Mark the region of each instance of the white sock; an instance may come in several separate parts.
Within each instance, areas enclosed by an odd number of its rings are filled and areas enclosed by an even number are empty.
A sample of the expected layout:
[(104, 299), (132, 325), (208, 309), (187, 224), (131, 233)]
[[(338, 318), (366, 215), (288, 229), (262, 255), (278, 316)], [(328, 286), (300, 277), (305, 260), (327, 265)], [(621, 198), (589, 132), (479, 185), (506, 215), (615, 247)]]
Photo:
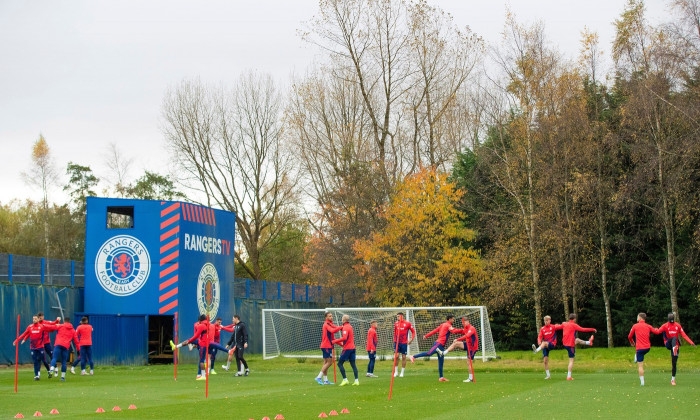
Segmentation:
[(398, 369), (400, 368), (396, 367), (394, 372), (397, 373), (398, 373)]
[(641, 385), (644, 385), (644, 376), (640, 376), (640, 379)]
[(590, 341), (585, 341), (585, 344), (590, 346), (591, 345)]
[(539, 346), (535, 351), (535, 353), (539, 352), (541, 349)]
[(183, 345), (183, 343), (180, 343), (176, 345), (176, 349), (177, 347), (178, 349), (182, 347)]
[(550, 375), (550, 371), (548, 370), (546, 370), (546, 376), (549, 377)]
[(443, 356), (449, 353), (449, 350), (444, 350), (443, 352)]
[(404, 373), (404, 368), (402, 368), (400, 374), (401, 375), (405, 374)]
[(473, 380), (473, 378), (472, 374), (469, 374), (469, 375), (468, 379), (471, 380)]
[(315, 378), (320, 379), (323, 377), (323, 372), (321, 372), (323, 371), (319, 372), (318, 376)]
[(324, 382), (328, 381), (328, 380), (327, 376), (323, 376), (323, 380)]
[(230, 361), (227, 361), (226, 367), (227, 369), (230, 368)]
[(65, 372), (62, 372), (61, 377), (64, 378), (65, 376)]
[(672, 376), (672, 381), (675, 381), (675, 376)]
[(567, 376), (567, 378), (570, 378), (572, 375), (571, 371), (568, 371)]

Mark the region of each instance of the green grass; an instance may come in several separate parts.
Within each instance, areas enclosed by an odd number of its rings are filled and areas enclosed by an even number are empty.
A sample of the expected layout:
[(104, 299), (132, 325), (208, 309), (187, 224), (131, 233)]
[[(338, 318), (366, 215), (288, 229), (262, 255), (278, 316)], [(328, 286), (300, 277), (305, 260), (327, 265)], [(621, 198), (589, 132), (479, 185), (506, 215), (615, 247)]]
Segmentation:
[[(578, 349), (573, 382), (565, 382), (567, 358), (564, 350), (553, 351), (551, 363), (552, 380), (544, 381), (540, 354), (535, 356), (530, 352), (504, 352), (499, 360), (487, 362), (475, 361), (477, 384), (465, 384), (466, 360), (446, 361), (445, 375), (451, 382), (437, 383), (437, 360), (419, 361), (407, 367), (406, 377), (395, 380), (392, 400), (388, 401), (391, 360), (378, 362), (375, 371), (379, 379), (365, 378), (366, 360), (358, 361), (361, 387), (318, 386), (313, 379), (320, 369), (320, 360), (311, 359), (301, 364), (294, 358), (263, 361), (257, 356), (250, 356), (251, 377), (237, 377), (220, 369), (210, 377), (209, 398), (204, 400), (204, 383), (194, 381), (194, 365), (178, 365), (178, 382), (173, 381), (173, 366), (121, 367), (97, 367), (95, 376), (75, 376), (68, 373), (66, 383), (47, 378), (44, 371), (40, 382), (33, 382), (30, 368), (20, 368), (19, 393), (14, 393), (14, 368), (0, 369), (0, 418), (11, 418), (20, 411), (28, 418), (39, 409), (46, 417), (53, 407), (61, 413), (50, 418), (187, 418), (260, 419), (280, 413), (287, 419), (315, 419), (321, 413), (348, 408), (350, 413), (339, 418), (358, 419), (462, 419), (473, 416), (492, 418), (647, 418), (699, 418), (700, 409), (700, 351), (689, 346), (682, 348), (676, 387), (670, 387), (670, 358), (666, 349), (654, 348), (647, 356), (646, 387), (640, 387), (636, 367), (632, 362), (633, 349)], [(115, 413), (110, 410), (117, 404), (125, 411)], [(97, 407), (103, 407), (108, 413), (94, 414)], [(135, 412), (125, 409), (133, 403), (139, 408)]]

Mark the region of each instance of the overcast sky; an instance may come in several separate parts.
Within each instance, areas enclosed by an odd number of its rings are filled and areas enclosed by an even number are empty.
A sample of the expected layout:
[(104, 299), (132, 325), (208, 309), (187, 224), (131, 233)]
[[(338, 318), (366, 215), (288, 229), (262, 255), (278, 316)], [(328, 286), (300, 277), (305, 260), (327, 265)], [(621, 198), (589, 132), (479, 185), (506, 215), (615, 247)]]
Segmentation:
[[(41, 132), (46, 137), (65, 185), (65, 167), (69, 161), (90, 166), (99, 177), (109, 177), (105, 160), (109, 143), (116, 143), (123, 154), (134, 159), (131, 171), (131, 179), (141, 176), (145, 169), (165, 173), (169, 172), (168, 158), (160, 128), (160, 107), (165, 88), (185, 78), (199, 77), (202, 81), (232, 85), (243, 71), (251, 69), (270, 73), (280, 84), (287, 85), (292, 74), (303, 75), (317, 57), (318, 51), (300, 39), (296, 32), (317, 13), (318, 0), (196, 1), (124, 1), (0, 0), (0, 144), (3, 158), (0, 164), (0, 203), (5, 204), (14, 199), (40, 199), (40, 192), (27, 187), (20, 174), (30, 168), (31, 146)], [(543, 21), (550, 41), (571, 58), (577, 57), (581, 30), (586, 26), (599, 33), (603, 51), (609, 53), (614, 34), (613, 22), (623, 10), (626, 0), (432, 0), (428, 0), (454, 16), (458, 26), (467, 26), (490, 43), (499, 43), (507, 5), (520, 22)], [(666, 0), (647, 0), (647, 16), (652, 23), (663, 21), (667, 15)], [(57, 186), (49, 198), (61, 203), (67, 199)]]

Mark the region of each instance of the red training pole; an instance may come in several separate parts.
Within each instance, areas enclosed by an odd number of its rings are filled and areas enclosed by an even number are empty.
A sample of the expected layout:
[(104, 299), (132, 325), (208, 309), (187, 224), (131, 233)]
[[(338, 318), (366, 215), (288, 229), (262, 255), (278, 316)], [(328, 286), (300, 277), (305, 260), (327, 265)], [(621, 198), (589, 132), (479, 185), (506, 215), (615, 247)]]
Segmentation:
[(206, 349), (205, 363), (206, 375), (205, 396), (205, 398), (208, 398), (208, 394), (209, 374), (209, 338), (210, 340), (209, 333), (209, 329), (210, 325), (209, 320), (209, 313), (207, 313), (207, 337), (208, 337)]
[[(178, 312), (176, 311), (174, 315), (174, 339), (175, 343), (178, 343), (177, 333), (178, 327)], [(174, 351), (174, 379), (176, 382), (177, 378), (177, 361), (178, 357), (177, 356), (178, 351), (177, 346)]]
[(18, 368), (18, 349), (20, 344), (19, 341), (20, 318), (20, 316), (18, 313), (17, 320), (17, 328), (16, 349), (15, 370), (15, 393), (17, 393)]

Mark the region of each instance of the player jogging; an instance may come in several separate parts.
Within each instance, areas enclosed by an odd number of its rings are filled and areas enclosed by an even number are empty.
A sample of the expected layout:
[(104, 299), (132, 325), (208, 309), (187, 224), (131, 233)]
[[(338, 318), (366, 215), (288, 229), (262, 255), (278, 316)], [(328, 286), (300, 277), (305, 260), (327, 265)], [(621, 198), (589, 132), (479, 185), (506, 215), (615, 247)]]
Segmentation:
[(424, 336), (424, 340), (438, 332), (438, 338), (428, 352), (423, 352), (409, 357), (413, 364), (416, 358), (431, 356), (433, 354), (438, 353), (439, 380), (441, 382), (445, 382), (450, 381), (446, 378), (444, 378), (443, 374), (444, 356), (442, 355), (446, 342), (449, 338), (451, 332), (453, 329), (452, 324), (454, 320), (454, 316), (448, 315), (445, 322), (435, 329)]
[(680, 343), (680, 337), (682, 337), (691, 345), (696, 346), (687, 335), (680, 324), (676, 322), (674, 313), (668, 313), (668, 322), (664, 324), (657, 330), (663, 334), (664, 343), (666, 348), (671, 351), (672, 369), (672, 374), (671, 385), (676, 386), (675, 379)]
[(593, 328), (586, 328), (580, 327), (576, 322), (578, 316), (574, 313), (569, 314), (569, 321), (555, 327), (556, 330), (563, 330), (563, 339), (562, 341), (563, 345), (567, 350), (569, 356), (569, 360), (567, 376), (567, 381), (573, 380), (572, 376), (572, 372), (575, 356), (575, 345), (580, 344), (591, 346), (593, 345), (593, 335), (591, 335), (588, 341), (577, 338), (577, 332), (597, 332), (597, 330)]
[(13, 342), (13, 346), (17, 346), (20, 339), (22, 345), (26, 340), (28, 336), (30, 340), (30, 350), (34, 366), (34, 380), (37, 381), (40, 379), (40, 371), (42, 362), (45, 362), (44, 355), (44, 328), (40, 321), (38, 315), (33, 315), (33, 323), (29, 325), (23, 333)]
[(50, 331), (57, 331), (52, 359), (50, 368), (57, 377), (58, 371), (56, 367), (58, 361), (60, 360), (62, 366), (61, 371), (61, 381), (65, 383), (65, 375), (67, 368), (67, 361), (69, 353), (70, 342), (72, 341), (78, 349), (79, 345), (74, 328), (70, 322), (70, 318), (66, 317), (61, 325), (44, 325), (44, 328)]
[(650, 351), (650, 333), (660, 334), (659, 330), (646, 323), (646, 313), (639, 313), (637, 317), (637, 323), (634, 324), (628, 336), (631, 345), (635, 346), (636, 351), (634, 360), (638, 365), (638, 369), (641, 386), (645, 386), (644, 375), (644, 370), (643, 363), (645, 354)]
[[(44, 356), (43, 363), (48, 372), (48, 377), (51, 378), (52, 376), (52, 371), (49, 366), (49, 362), (52, 360), (53, 354), (53, 348), (51, 343), (50, 330), (44, 330), (44, 335), (42, 339), (43, 346), (44, 350)], [(39, 319), (40, 324), (45, 325), (55, 325), (59, 323), (61, 318), (57, 317), (55, 321), (44, 321), (44, 312), (38, 312), (37, 315)]]
[(540, 330), (537, 340), (538, 346), (532, 345), (533, 352), (536, 353), (542, 350), (544, 366), (546, 374), (545, 380), (550, 379), (549, 362), (549, 352), (555, 348), (557, 343), (556, 326), (551, 324), (551, 317), (548, 315), (544, 317), (544, 325)]
[(376, 355), (376, 349), (378, 342), (376, 329), (377, 327), (377, 320), (370, 320), (370, 327), (367, 336), (367, 344), (366, 349), (368, 353), (369, 362), (368, 363), (366, 376), (376, 378), (377, 376), (373, 374), (375, 365)]
[[(452, 334), (464, 334), (464, 335), (454, 340), (450, 347), (441, 354), (445, 356), (456, 347), (461, 349), (467, 351), (469, 359), (468, 362), (469, 367), (469, 360), (473, 360), (479, 347), (478, 335), (474, 326), (470, 324), (469, 320), (464, 320), (464, 329), (453, 329)], [(471, 382), (474, 380), (472, 373), (468, 366), (469, 375), (467, 379), (462, 381), (466, 383)], [(440, 352), (438, 349), (438, 355)]]
[(354, 381), (353, 386), (359, 386), (358, 370), (356, 364), (356, 350), (354, 340), (353, 328), (349, 322), (349, 315), (343, 315), (342, 320), (341, 338), (332, 341), (333, 344), (342, 345), (342, 351), (338, 361), (338, 367), (343, 378), (340, 386), (344, 386), (349, 384), (344, 367), (344, 362), (349, 361), (353, 371), (355, 380)]
[(334, 326), (332, 321), (333, 317), (332, 312), (325, 312), (324, 317), (324, 321), (322, 331), (322, 339), (320, 347), (321, 348), (324, 362), (321, 370), (315, 379), (319, 385), (331, 385), (327, 378), (327, 372), (333, 362), (333, 358), (332, 354), (333, 346), (332, 342), (334, 333), (341, 330), (343, 326)]
[(235, 356), (237, 369), (237, 373), (233, 376), (248, 376), (250, 372), (246, 361), (244, 357), (244, 351), (248, 346), (248, 333), (246, 324), (240, 320), (240, 315), (234, 315), (233, 320), (233, 333), (226, 347), (227, 348), (233, 348), (229, 353), (227, 364), (224, 368), (228, 371), (229, 369), (230, 363), (232, 356)]
[(92, 338), (91, 338), (93, 327), (88, 324), (88, 317), (82, 316), (80, 325), (76, 329), (75, 333), (78, 339), (78, 345), (79, 357), (76, 359), (71, 367), (71, 373), (75, 375), (75, 367), (79, 362), (81, 366), (81, 375), (87, 375), (85, 368), (88, 363), (90, 366), (90, 375), (94, 375), (94, 364), (92, 358)]
[[(407, 352), (408, 346), (413, 340), (416, 333), (411, 323), (405, 320), (405, 316), (403, 312), (399, 312), (397, 315), (397, 321), (394, 326), (393, 349), (397, 349), (398, 354), (402, 354), (402, 364), (400, 374), (399, 373), (397, 365), (394, 372), (394, 377), (403, 377), (406, 364)], [(408, 337), (409, 330), (411, 334), (410, 340)], [(398, 348), (397, 345), (397, 337), (398, 339)]]

